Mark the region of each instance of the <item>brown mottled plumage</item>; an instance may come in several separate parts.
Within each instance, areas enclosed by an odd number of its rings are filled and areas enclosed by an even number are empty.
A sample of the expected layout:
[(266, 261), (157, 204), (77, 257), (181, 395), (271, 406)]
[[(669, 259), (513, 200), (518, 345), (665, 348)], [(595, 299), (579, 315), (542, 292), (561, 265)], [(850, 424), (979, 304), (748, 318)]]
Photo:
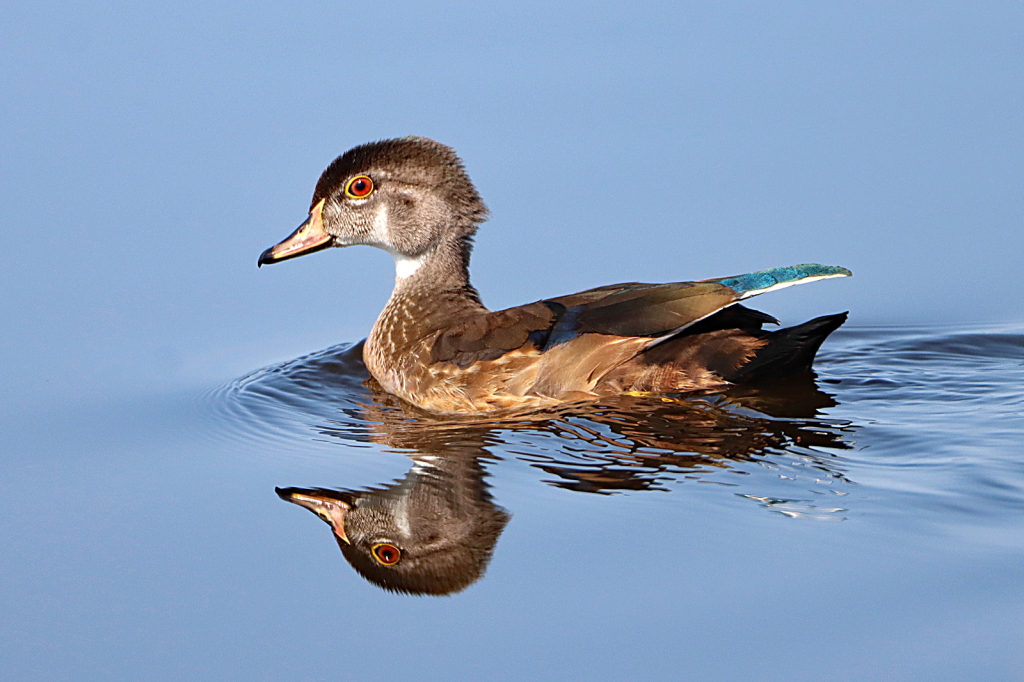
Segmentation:
[(809, 369), (823, 339), (846, 319), (844, 314), (823, 317), (793, 328), (768, 333), (760, 327), (775, 318), (739, 305), (738, 301), (767, 290), (809, 280), (850, 274), (844, 269), (813, 265), (788, 268), (784, 279), (755, 272), (770, 284), (756, 286), (741, 278), (664, 284), (631, 283), (611, 285), (496, 312), (486, 309), (469, 281), (468, 266), (473, 234), (489, 214), (453, 149), (428, 139), (411, 137), (360, 145), (339, 157), (323, 172), (314, 192), (309, 217), (292, 236), (261, 254), (259, 265), (276, 262), (331, 246), (372, 245), (390, 252), (396, 259), (396, 288), (365, 343), (364, 358), (368, 369), (386, 390), (422, 408), (442, 413), (475, 413), (509, 409), (532, 409), (626, 392), (677, 392), (720, 388), (734, 382), (761, 379)]

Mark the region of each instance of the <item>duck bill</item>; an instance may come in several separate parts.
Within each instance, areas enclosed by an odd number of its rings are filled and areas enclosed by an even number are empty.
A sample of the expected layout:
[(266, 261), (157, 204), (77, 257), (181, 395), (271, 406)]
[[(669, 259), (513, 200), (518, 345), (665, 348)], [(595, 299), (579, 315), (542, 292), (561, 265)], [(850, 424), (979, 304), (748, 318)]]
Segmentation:
[(326, 233), (323, 227), (321, 215), (325, 199), (321, 199), (310, 212), (309, 216), (289, 237), (262, 253), (258, 261), (258, 266), (275, 263), (310, 253), (329, 247), (332, 242), (332, 237)]
[(345, 532), (344, 523), (344, 517), (347, 510), (351, 508), (351, 505), (343, 501), (324, 494), (301, 489), (290, 488), (282, 489), (277, 487), (276, 492), (284, 500), (310, 510), (331, 526), (335, 534), (339, 539), (347, 544), (351, 544)]

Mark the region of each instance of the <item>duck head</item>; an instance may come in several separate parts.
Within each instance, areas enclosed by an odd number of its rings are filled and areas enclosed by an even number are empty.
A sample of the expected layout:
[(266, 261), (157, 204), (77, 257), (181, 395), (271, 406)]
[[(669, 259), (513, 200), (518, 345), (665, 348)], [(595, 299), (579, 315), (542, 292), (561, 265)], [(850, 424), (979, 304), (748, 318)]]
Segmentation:
[(353, 148), (333, 161), (321, 175), (313, 194), (309, 216), (289, 237), (260, 254), (258, 265), (278, 262), (333, 246), (369, 245), (386, 250), (394, 256), (399, 277), (410, 274), (439, 251), (457, 255), (467, 267), (472, 234), (489, 213), (454, 150), (428, 138), (408, 137), (370, 143)]
[(334, 490), (319, 488), (278, 488), (276, 492), (283, 499), (312, 511), (330, 526), (345, 559), (365, 579), (387, 590), (411, 594), (445, 595), (461, 591), (483, 576), (498, 539), (511, 516), (493, 502), (484, 479), (484, 472), (476, 456), (455, 455), (417, 462), (403, 480), (388, 485), (361, 490)]

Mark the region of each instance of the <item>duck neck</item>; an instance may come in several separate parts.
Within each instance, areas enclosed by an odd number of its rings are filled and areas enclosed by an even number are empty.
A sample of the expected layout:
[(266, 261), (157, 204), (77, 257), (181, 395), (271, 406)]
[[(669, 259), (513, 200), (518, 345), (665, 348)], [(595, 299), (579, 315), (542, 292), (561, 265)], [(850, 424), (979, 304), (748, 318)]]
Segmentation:
[(472, 246), (469, 237), (460, 237), (437, 243), (426, 251), (414, 257), (393, 253), (396, 266), (396, 281), (393, 296), (397, 294), (410, 295), (416, 292), (424, 292), (428, 295), (444, 291), (470, 290), (474, 298), (478, 298), (469, 281), (469, 259)]
[(367, 343), (367, 348), (373, 359), (366, 357), (373, 373), (375, 365), (396, 361), (432, 333), (487, 310), (480, 301), (478, 293), (469, 282), (468, 264), (471, 242), (465, 236), (440, 243), (415, 258), (394, 253), (396, 264), (396, 283), (390, 299), (374, 325)]

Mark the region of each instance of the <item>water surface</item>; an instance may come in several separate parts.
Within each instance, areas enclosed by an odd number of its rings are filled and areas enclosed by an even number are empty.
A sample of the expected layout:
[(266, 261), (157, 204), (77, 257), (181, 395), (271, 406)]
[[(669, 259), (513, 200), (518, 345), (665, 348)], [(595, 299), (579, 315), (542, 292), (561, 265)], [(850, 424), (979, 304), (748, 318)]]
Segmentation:
[[(1019, 328), (861, 328), (839, 330), (821, 351), (817, 374), (763, 387), (697, 396), (625, 396), (509, 420), (438, 419), (378, 391), (362, 366), (358, 344), (343, 344), (192, 392), (150, 395), (60, 410), (46, 429), (11, 435), (19, 447), (7, 494), (3, 657), (11, 679), (215, 679), (277, 679), (287, 676), (458, 678), (621, 679), (731, 679), (765, 674), (792, 679), (1019, 679), (1024, 671), (1024, 332)], [(402, 537), (402, 560), (419, 567), (396, 577), (365, 551), (347, 550), (317, 517), (282, 500), (280, 495), (315, 494), (351, 505), (348, 535)]]

